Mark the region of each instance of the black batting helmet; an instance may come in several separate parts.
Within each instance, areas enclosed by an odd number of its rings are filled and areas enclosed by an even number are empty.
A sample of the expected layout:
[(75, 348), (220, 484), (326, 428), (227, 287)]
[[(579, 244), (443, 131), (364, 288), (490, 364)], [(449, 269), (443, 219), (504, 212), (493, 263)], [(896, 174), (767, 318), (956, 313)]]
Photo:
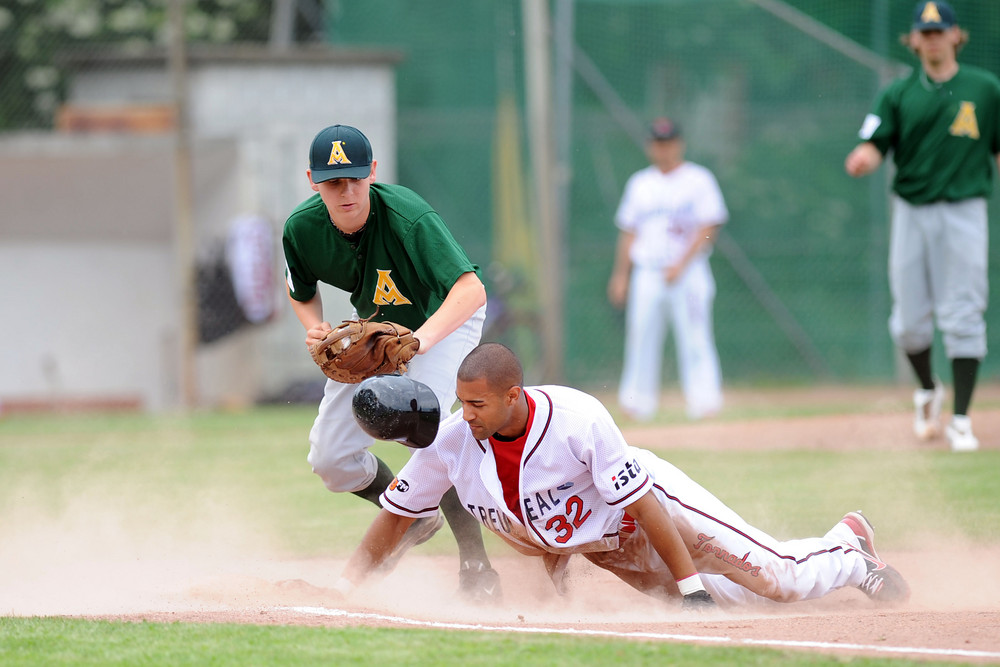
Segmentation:
[(365, 432), (376, 439), (397, 441), (414, 448), (424, 448), (430, 445), (436, 437), (441, 415), (438, 399), (432, 390), (425, 384), (400, 375), (382, 375), (366, 379), (359, 384), (353, 395), (352, 407), (355, 420)]

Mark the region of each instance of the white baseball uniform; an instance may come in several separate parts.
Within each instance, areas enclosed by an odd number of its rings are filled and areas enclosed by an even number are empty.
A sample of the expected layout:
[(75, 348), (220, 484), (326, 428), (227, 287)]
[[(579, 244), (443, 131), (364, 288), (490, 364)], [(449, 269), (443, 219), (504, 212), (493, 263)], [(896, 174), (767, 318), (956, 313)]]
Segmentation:
[(723, 402), (721, 372), (713, 331), (712, 310), (716, 286), (708, 261), (710, 250), (702, 252), (691, 260), (683, 274), (672, 285), (666, 282), (663, 271), (679, 261), (704, 227), (722, 224), (728, 220), (728, 212), (716, 179), (706, 167), (690, 162), (685, 162), (665, 174), (652, 165), (633, 174), (627, 183), (614, 220), (618, 228), (636, 235), (630, 251), (632, 267), (626, 316), (626, 335), (623, 373), (619, 390), (619, 403), (636, 418), (650, 418), (656, 410), (659, 401), (663, 346), (671, 321), (674, 329), (680, 381), (690, 418), (698, 418), (719, 411)]
[(646, 450), (630, 447), (604, 406), (592, 396), (568, 387), (544, 386), (525, 389), (535, 405), (520, 464), (519, 505), (523, 522), (506, 506), (491, 441), (477, 441), (459, 411), (445, 419), (432, 446), (416, 451), (381, 498), (382, 506), (395, 514), (417, 518), (434, 516), (444, 493), (454, 484), (463, 505), (476, 518), (522, 553), (540, 556), (578, 553), (642, 591), (655, 596), (678, 595), (672, 574), (649, 543), (644, 532), (626, 514), (623, 508), (650, 491), (667, 511), (687, 545), (706, 588), (719, 604), (745, 604), (772, 600), (786, 602), (820, 597), (839, 587), (860, 585), (868, 570), (855, 535), (839, 522), (825, 537), (782, 542), (753, 527), (680, 470)]

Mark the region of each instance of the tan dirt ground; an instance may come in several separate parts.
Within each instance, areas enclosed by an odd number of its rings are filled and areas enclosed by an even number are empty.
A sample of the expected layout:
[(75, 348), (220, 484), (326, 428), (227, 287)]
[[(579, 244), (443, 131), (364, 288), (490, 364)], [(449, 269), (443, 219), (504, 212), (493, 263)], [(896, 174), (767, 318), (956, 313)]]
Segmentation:
[[(470, 607), (455, 597), (455, 557), (425, 556), (418, 547), (387, 579), (365, 588), (364, 603), (342, 601), (330, 589), (344, 563), (333, 559), (295, 560), (256, 556), (220, 545), (144, 549), (133, 544), (119, 552), (111, 545), (87, 550), (28, 555), (20, 563), (0, 558), (6, 572), (22, 575), (0, 582), (0, 614), (77, 616), (131, 620), (292, 624), (332, 627), (361, 625), (447, 627), (475, 625), (506, 632), (547, 628), (566, 633), (609, 633), (647, 641), (702, 641), (708, 644), (755, 643), (796, 650), (979, 663), (1000, 663), (1000, 547), (976, 550), (973, 567), (955, 567), (958, 562), (973, 562), (960, 546), (930, 542), (922, 552), (879, 552), (905, 575), (914, 591), (911, 601), (899, 607), (878, 607), (857, 590), (843, 590), (818, 601), (784, 605), (744, 614), (724, 612), (700, 616), (687, 615), (629, 589), (611, 575), (578, 558), (570, 568), (570, 595), (556, 597), (540, 563), (509, 552), (497, 554), (493, 561), (503, 580), (504, 603), (497, 608)], [(724, 415), (712, 421), (661, 426), (625, 425), (623, 429), (631, 443), (643, 447), (696, 446), (705, 450), (790, 448), (915, 450), (930, 447), (946, 449), (943, 439), (923, 444), (912, 437), (905, 388), (850, 389), (852, 402), (864, 394), (866, 411), (847, 415), (732, 421)], [(845, 399), (844, 390), (820, 388), (789, 393), (735, 392), (728, 396), (730, 406), (752, 408), (757, 401), (829, 405)], [(988, 386), (979, 390), (973, 420), (984, 450), (1000, 448), (1000, 388)], [(220, 558), (226, 559), (225, 574), (219, 575)]]

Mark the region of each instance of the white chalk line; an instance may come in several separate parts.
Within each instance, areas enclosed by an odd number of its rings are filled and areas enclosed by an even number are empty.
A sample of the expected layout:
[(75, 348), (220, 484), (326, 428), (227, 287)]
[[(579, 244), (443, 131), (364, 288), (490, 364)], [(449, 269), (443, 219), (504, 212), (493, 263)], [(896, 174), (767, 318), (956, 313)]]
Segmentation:
[(693, 635), (647, 632), (618, 632), (591, 629), (492, 625), (430, 621), (366, 612), (353, 612), (345, 610), (310, 606), (274, 607), (278, 611), (289, 611), (309, 615), (380, 621), (433, 629), (466, 630), (531, 634), (547, 634), (647, 639), (687, 642), (705, 642), (738, 646), (827, 649), (953, 657), (1000, 659), (1000, 653), (996, 652), (957, 649), (939, 649), (920, 647), (889, 646), (827, 642), (767, 639), (741, 639), (715, 635)]

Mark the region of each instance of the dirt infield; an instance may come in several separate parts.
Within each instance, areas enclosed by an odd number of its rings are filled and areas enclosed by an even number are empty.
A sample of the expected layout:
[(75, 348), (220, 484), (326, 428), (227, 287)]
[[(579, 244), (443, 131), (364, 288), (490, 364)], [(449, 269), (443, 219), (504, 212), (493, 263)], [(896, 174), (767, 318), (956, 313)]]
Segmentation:
[[(955, 568), (956, 561), (971, 562), (961, 546), (934, 542), (921, 552), (879, 552), (902, 572), (911, 584), (913, 599), (899, 607), (878, 607), (857, 590), (843, 590), (818, 601), (769, 607), (750, 614), (723, 612), (694, 618), (629, 589), (612, 576), (579, 558), (570, 568), (570, 595), (556, 597), (540, 563), (508, 552), (493, 559), (503, 581), (505, 600), (499, 608), (466, 607), (453, 593), (457, 582), (455, 557), (431, 557), (414, 551), (387, 579), (364, 589), (364, 603), (340, 601), (330, 589), (344, 562), (331, 559), (299, 560), (247, 556), (245, 552), (227, 553), (224, 574), (220, 576), (218, 548), (207, 554), (198, 545), (172, 550), (160, 559), (106, 551), (98, 557), (51, 554), (19, 565), (24, 577), (0, 583), (0, 595), (6, 615), (60, 615), (134, 620), (290, 624), (332, 627), (369, 625), (535, 633), (543, 630), (575, 635), (614, 635), (642, 641), (680, 641), (720, 645), (748, 645), (842, 654), (993, 663), (1000, 662), (1000, 547), (976, 550), (975, 567)], [(900, 408), (898, 392), (885, 411), (877, 407), (883, 390), (873, 389), (869, 413), (841, 415), (651, 426), (625, 425), (626, 436), (637, 446), (697, 446), (707, 451), (741, 448), (887, 449), (946, 448), (945, 442), (919, 443), (909, 433), (909, 413)], [(975, 426), (985, 450), (1000, 444), (1000, 408), (995, 407), (1000, 391), (990, 387), (981, 392), (984, 406), (975, 412)]]

